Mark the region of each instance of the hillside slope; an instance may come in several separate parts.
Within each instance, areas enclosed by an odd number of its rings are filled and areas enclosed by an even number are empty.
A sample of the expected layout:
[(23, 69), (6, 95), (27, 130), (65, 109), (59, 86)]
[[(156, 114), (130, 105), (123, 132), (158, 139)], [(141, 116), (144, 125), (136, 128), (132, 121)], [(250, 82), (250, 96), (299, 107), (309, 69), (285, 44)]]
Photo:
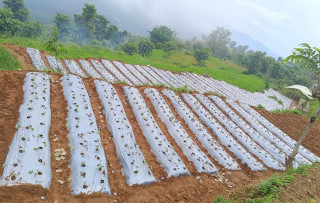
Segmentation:
[[(95, 193), (91, 195), (72, 196), (69, 177), (71, 173), (69, 166), (70, 162), (69, 156), (72, 152), (69, 147), (67, 136), (69, 132), (66, 124), (67, 113), (66, 109), (67, 105), (63, 93), (59, 74), (51, 74), (51, 97), (52, 125), (49, 136), (52, 154), (56, 154), (54, 150), (62, 148), (66, 150), (65, 160), (57, 160), (53, 155), (51, 159), (53, 176), (50, 188), (46, 190), (36, 186), (25, 185), (10, 187), (0, 187), (1, 201), (7, 202), (26, 201), (40, 201), (42, 196), (47, 201), (61, 201), (92, 202), (103, 201), (112, 202), (117, 201), (124, 202), (144, 202), (153, 201), (166, 202), (170, 201), (199, 202), (211, 202), (217, 196), (228, 194), (232, 190), (244, 187), (243, 182), (253, 184), (273, 174), (274, 170), (268, 168), (268, 171), (253, 172), (245, 165), (238, 162), (242, 171), (230, 171), (226, 170), (212, 158), (209, 159), (218, 167), (220, 173), (212, 175), (198, 172), (191, 162), (186, 158), (170, 136), (165, 125), (158, 116), (150, 101), (144, 96), (150, 109), (157, 122), (178, 153), (183, 160), (192, 175), (166, 179), (166, 173), (157, 161), (150, 148), (132, 112), (127, 99), (122, 92), (123, 85), (114, 85), (120, 97), (135, 132), (136, 139), (152, 170), (159, 182), (145, 186), (128, 186), (122, 173), (121, 166), (116, 154), (116, 150), (112, 142), (111, 134), (108, 128), (107, 123), (101, 111), (101, 104), (98, 98), (93, 79), (84, 79), (85, 85), (89, 94), (94, 113), (97, 119), (104, 151), (108, 158), (108, 173), (110, 185), (112, 189), (112, 196)], [(0, 164), (3, 164), (15, 131), (15, 126), (18, 120), (20, 106), (23, 99), (22, 88), (27, 71), (0, 71), (0, 113), (0, 151)], [(259, 110), (265, 117), (294, 139), (298, 137), (297, 132), (303, 129), (308, 120), (297, 115), (285, 114), (275, 114)], [(320, 124), (318, 121), (313, 127), (308, 138), (303, 145), (319, 156), (320, 152), (318, 147), (320, 142), (317, 135), (320, 129)], [(189, 129), (188, 132), (197, 145), (202, 146)], [(139, 87), (141, 93), (146, 87)], [(183, 123), (183, 119), (177, 116), (178, 120)], [(205, 148), (199, 147), (206, 153)], [(188, 128), (185, 123), (184, 128)], [(156, 88), (160, 90), (164, 88)]]

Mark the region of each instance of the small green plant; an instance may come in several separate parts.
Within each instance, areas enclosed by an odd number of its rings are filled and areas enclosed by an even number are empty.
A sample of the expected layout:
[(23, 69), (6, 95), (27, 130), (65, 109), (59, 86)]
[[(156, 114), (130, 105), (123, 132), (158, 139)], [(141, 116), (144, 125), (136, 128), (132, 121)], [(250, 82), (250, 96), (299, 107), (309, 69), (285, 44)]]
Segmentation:
[(54, 27), (53, 26), (51, 35), (48, 41), (44, 44), (46, 50), (50, 52), (55, 56), (60, 57), (58, 56), (62, 55), (66, 53), (66, 49), (65, 48), (61, 43), (58, 43), (58, 42), (59, 33), (57, 27)]
[(128, 85), (128, 83), (124, 81), (120, 80), (116, 80), (115, 83), (117, 84), (121, 84)]
[(231, 200), (227, 200), (223, 197), (221, 196), (219, 196), (215, 198), (213, 202), (214, 203), (232, 203), (232, 201)]
[(265, 107), (263, 105), (259, 104), (257, 107), (257, 108), (262, 109), (266, 110), (265, 109)]
[(300, 115), (304, 116), (302, 115), (304, 114), (300, 111), (296, 109), (290, 109), (280, 110), (278, 109), (271, 112), (276, 113), (290, 113)]
[(192, 91), (189, 90), (187, 85), (183, 86), (185, 87), (176, 88), (172, 87), (168, 88), (176, 92), (190, 93)]

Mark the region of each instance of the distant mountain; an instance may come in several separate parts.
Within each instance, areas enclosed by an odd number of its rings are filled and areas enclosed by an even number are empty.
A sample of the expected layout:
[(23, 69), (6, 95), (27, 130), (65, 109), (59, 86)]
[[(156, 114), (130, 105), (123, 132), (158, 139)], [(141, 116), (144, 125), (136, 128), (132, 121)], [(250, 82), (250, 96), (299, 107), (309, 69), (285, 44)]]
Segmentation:
[(238, 45), (247, 45), (249, 48), (249, 50), (266, 52), (268, 56), (271, 56), (277, 59), (279, 56), (279, 55), (270, 50), (267, 46), (260, 42), (255, 40), (249, 35), (244, 33), (238, 32), (233, 30), (230, 38), (234, 41), (236, 41)]

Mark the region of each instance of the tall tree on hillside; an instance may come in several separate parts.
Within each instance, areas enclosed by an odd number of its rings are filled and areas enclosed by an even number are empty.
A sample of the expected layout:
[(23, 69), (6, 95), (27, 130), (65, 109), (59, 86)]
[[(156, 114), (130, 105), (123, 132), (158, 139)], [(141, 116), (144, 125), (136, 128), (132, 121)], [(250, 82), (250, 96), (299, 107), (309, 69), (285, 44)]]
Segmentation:
[(138, 53), (142, 56), (149, 56), (151, 55), (153, 50), (153, 46), (152, 42), (148, 39), (142, 39), (138, 44)]
[(211, 49), (213, 55), (219, 57), (225, 58), (228, 57), (228, 50), (229, 50), (228, 46), (231, 41), (230, 37), (231, 33), (229, 30), (222, 27), (218, 27), (217, 29), (212, 31), (212, 33), (207, 36), (204, 36), (204, 41), (205, 41), (207, 46)]
[[(296, 48), (294, 49), (292, 54), (287, 57), (283, 62), (286, 63), (290, 62), (291, 64), (295, 63), (300, 64), (303, 68), (307, 69), (317, 76), (318, 78), (318, 82), (317, 84), (312, 91), (312, 97), (320, 101), (320, 79), (319, 81), (320, 75), (320, 49), (315, 47), (312, 48), (309, 44), (305, 43), (304, 43), (300, 45), (300, 48)], [(288, 169), (293, 167), (293, 161), (298, 152), (299, 148), (301, 145), (303, 141), (309, 132), (312, 126), (318, 117), (320, 113), (320, 104), (319, 106), (315, 113), (311, 118), (309, 123), (306, 128), (303, 132), (293, 150), (286, 161), (286, 166)]]
[(59, 36), (60, 39), (63, 39), (67, 37), (71, 34), (72, 30), (72, 20), (68, 15), (60, 14), (62, 13), (57, 13), (56, 18), (55, 16), (54, 21), (55, 23), (57, 28), (60, 35)]
[(78, 43), (82, 43), (83, 40), (87, 40), (94, 39), (95, 26), (95, 22), (97, 17), (97, 11), (94, 5), (85, 3), (84, 6), (84, 8), (82, 8), (82, 13), (81, 15), (75, 14), (74, 17), (74, 21), (76, 28), (76, 34)]
[(98, 15), (96, 16), (95, 25), (95, 31), (94, 33), (95, 39), (102, 41), (104, 39), (106, 39), (108, 30), (108, 24), (111, 22), (109, 21), (102, 15)]
[(13, 35), (19, 30), (20, 30), (23, 23), (18, 20), (13, 18), (14, 16), (13, 12), (10, 9), (6, 8), (1, 8), (0, 11), (0, 34), (8, 34)]
[(29, 12), (25, 5), (23, 0), (3, 0), (3, 2), (5, 6), (5, 8), (10, 8), (14, 15), (14, 18), (22, 22), (27, 22), (29, 19)]
[(175, 32), (168, 27), (166, 26), (156, 26), (150, 31), (149, 32), (149, 38), (152, 43), (158, 48), (162, 48), (165, 43), (171, 41), (173, 41), (175, 36)]
[(194, 51), (193, 55), (196, 60), (197, 61), (199, 66), (205, 66), (205, 61), (209, 58), (210, 54), (210, 49), (206, 48), (204, 49), (198, 49), (194, 50)]

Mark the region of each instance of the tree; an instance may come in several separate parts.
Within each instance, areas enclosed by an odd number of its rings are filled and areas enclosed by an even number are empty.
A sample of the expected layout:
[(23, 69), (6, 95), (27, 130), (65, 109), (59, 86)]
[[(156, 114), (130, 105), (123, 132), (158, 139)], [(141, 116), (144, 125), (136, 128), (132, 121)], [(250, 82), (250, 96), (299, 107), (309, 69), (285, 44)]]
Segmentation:
[(78, 43), (82, 43), (83, 40), (90, 40), (94, 38), (95, 27), (95, 23), (97, 15), (97, 11), (94, 5), (85, 3), (84, 6), (84, 8), (82, 8), (82, 13), (81, 15), (75, 14), (74, 16), (74, 20), (76, 27), (77, 31), (76, 29), (77, 39)]
[(231, 33), (230, 31), (222, 27), (218, 27), (217, 29), (212, 31), (212, 33), (207, 36), (204, 37), (206, 44), (211, 50), (213, 55), (215, 56), (224, 58), (228, 56), (228, 45), (231, 41), (230, 37)]
[[(292, 64), (295, 63), (299, 64), (304, 68), (310, 71), (318, 77), (318, 82), (312, 92), (312, 97), (319, 100), (320, 102), (320, 84), (319, 80), (320, 74), (320, 49), (315, 47), (312, 48), (309, 44), (305, 43), (301, 44), (300, 43), (300, 48), (294, 48), (293, 53), (286, 58), (283, 62)], [(303, 132), (295, 146), (292, 152), (288, 157), (286, 161), (286, 165), (287, 169), (292, 168), (293, 166), (293, 160), (294, 160), (303, 141), (309, 132), (312, 126), (318, 117), (320, 113), (320, 104), (319, 106), (315, 113), (311, 118), (309, 123)]]
[(150, 56), (153, 50), (153, 45), (150, 40), (146, 39), (141, 40), (138, 44), (138, 53), (142, 56)]
[(3, 2), (5, 6), (5, 8), (10, 8), (14, 15), (14, 17), (13, 18), (18, 20), (22, 22), (27, 22), (29, 19), (29, 12), (25, 5), (23, 0), (4, 0)]
[(157, 46), (157, 48), (159, 48), (165, 44), (166, 42), (173, 41), (173, 40), (175, 36), (175, 32), (168, 27), (166, 26), (156, 26), (150, 31), (149, 32), (149, 38), (151, 42)]
[(163, 47), (163, 49), (167, 54), (167, 56), (170, 56), (172, 52), (176, 50), (177, 48), (176, 44), (172, 41), (168, 41), (170, 42), (166, 42)]
[(57, 13), (56, 18), (55, 16), (54, 21), (55, 23), (57, 28), (60, 35), (59, 36), (60, 39), (63, 39), (67, 37), (71, 34), (72, 30), (72, 20), (68, 15), (60, 14), (62, 13)]
[(121, 49), (128, 55), (133, 55), (135, 52), (136, 54), (138, 49), (136, 44), (132, 42), (128, 42), (126, 43), (123, 45), (122, 45)]
[(102, 41), (102, 40), (107, 38), (108, 26), (108, 24), (111, 22), (109, 21), (102, 15), (97, 15), (95, 22), (95, 31), (94, 33), (95, 39)]
[(34, 38), (41, 36), (42, 33), (44, 29), (44, 27), (41, 23), (34, 21), (29, 21), (23, 24), (22, 24), (21, 28), (18, 33), (18, 35), (25, 37)]
[(194, 55), (194, 57), (197, 61), (199, 66), (205, 66), (205, 65), (204, 61), (208, 59), (210, 54), (210, 50), (207, 48), (205, 49), (198, 49), (194, 50), (193, 57)]
[(18, 20), (13, 18), (14, 16), (13, 12), (9, 9), (7, 8), (4, 8), (0, 9), (0, 34), (9, 33), (7, 34), (13, 35), (20, 29), (23, 23)]

